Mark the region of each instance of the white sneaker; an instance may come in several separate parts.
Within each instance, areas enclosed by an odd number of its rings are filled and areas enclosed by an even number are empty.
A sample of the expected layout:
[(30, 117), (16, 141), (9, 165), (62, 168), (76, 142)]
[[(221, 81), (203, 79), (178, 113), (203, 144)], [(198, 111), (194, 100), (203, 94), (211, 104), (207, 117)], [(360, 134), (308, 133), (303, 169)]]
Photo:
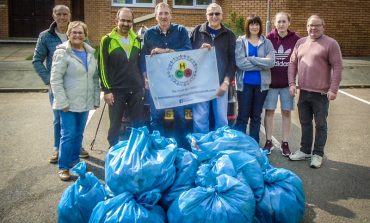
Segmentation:
[(317, 155), (312, 155), (310, 166), (310, 167), (315, 168), (320, 168), (322, 164), (322, 160), (323, 158), (321, 156)]
[(299, 150), (294, 153), (290, 155), (289, 154), (289, 159), (295, 161), (310, 159), (311, 158), (311, 154), (307, 154)]

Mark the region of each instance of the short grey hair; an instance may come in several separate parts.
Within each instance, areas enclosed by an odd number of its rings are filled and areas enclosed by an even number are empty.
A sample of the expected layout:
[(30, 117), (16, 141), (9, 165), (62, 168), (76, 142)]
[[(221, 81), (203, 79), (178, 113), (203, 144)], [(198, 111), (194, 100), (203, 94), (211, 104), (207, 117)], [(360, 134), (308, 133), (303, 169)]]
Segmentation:
[(55, 14), (57, 10), (62, 9), (63, 9), (67, 10), (69, 14), (71, 14), (70, 11), (69, 7), (68, 7), (65, 5), (56, 5), (53, 9), (53, 14)]
[(158, 8), (163, 7), (168, 8), (170, 10), (170, 14), (171, 12), (172, 14), (170, 6), (166, 3), (162, 2), (158, 3), (155, 7), (155, 15), (157, 15)]

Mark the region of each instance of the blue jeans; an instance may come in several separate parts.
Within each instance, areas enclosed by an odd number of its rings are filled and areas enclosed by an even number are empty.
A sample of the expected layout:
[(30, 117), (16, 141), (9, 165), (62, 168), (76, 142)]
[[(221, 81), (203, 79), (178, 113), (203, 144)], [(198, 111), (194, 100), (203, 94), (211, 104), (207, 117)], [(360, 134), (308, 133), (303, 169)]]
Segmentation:
[(262, 109), (268, 90), (262, 91), (259, 85), (244, 84), (243, 91), (237, 91), (238, 103), (238, 114), (236, 123), (234, 127), (237, 130), (246, 133), (246, 127), (248, 123), (249, 119), (250, 119), (249, 131), (249, 135), (253, 138), (259, 143), (259, 134), (260, 130)]
[[(54, 136), (54, 148), (57, 152), (58, 151), (60, 143), (61, 134), (60, 115), (60, 111), (58, 110), (53, 109), (53, 118)], [(53, 105), (54, 96), (50, 88), (49, 91), (49, 98), (51, 106)]]
[(300, 150), (306, 154), (310, 154), (311, 152), (313, 141), (313, 118), (315, 122), (315, 137), (314, 148), (312, 153), (316, 155), (323, 156), (324, 154), (324, 148), (326, 143), (327, 137), (327, 119), (329, 106), (329, 102), (326, 95), (322, 95), (321, 93), (311, 92), (303, 90), (300, 90), (300, 93), (298, 103), (298, 110), (302, 133), (301, 140), (301, 146)]
[(58, 162), (60, 170), (67, 170), (71, 168), (73, 163), (79, 161), (80, 149), (82, 145), (83, 135), (88, 116), (88, 112), (66, 112), (60, 111), (61, 121), (61, 138), (59, 150), (59, 158)]
[(217, 129), (226, 125), (228, 125), (227, 113), (228, 105), (228, 92), (225, 92), (225, 94), (210, 101), (203, 102), (199, 103), (193, 105), (192, 109), (193, 119), (193, 129), (194, 133), (208, 133), (209, 131), (209, 119), (210, 107), (210, 103), (212, 103), (213, 112), (215, 120), (215, 129)]
[[(179, 106), (181, 107), (176, 107), (172, 108), (174, 112), (174, 128), (175, 138), (179, 146), (180, 147), (184, 147), (186, 143), (186, 128), (185, 111), (184, 106)], [(157, 129), (160, 133), (166, 137), (170, 137), (169, 135), (165, 135), (164, 122), (165, 109), (156, 109), (154, 103), (154, 102), (151, 96), (150, 91), (146, 91), (146, 94), (150, 104), (150, 116), (151, 114), (150, 122), (150, 126), (152, 131)]]

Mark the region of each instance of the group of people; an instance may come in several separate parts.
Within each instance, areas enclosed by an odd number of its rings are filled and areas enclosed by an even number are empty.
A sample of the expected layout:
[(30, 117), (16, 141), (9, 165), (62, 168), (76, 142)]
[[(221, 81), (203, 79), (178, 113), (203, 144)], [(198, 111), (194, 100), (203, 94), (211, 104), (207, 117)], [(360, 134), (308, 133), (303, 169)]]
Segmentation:
[[(291, 19), (288, 13), (280, 12), (275, 15), (275, 29), (265, 37), (262, 33), (262, 22), (259, 16), (251, 15), (245, 20), (244, 35), (236, 38), (233, 32), (222, 24), (223, 14), (221, 6), (215, 3), (210, 4), (206, 10), (207, 21), (195, 27), (189, 36), (185, 27), (171, 22), (172, 16), (170, 5), (162, 2), (155, 6), (155, 18), (158, 24), (146, 30), (142, 41), (133, 30), (134, 14), (130, 8), (119, 8), (116, 17), (116, 27), (101, 39), (97, 61), (94, 57), (94, 50), (88, 43), (88, 28), (82, 21), (70, 21), (70, 12), (67, 6), (56, 5), (53, 10), (54, 21), (49, 29), (40, 34), (36, 47), (33, 62), (35, 69), (46, 85), (50, 86), (49, 94), (54, 116), (54, 152), (49, 162), (59, 164), (59, 176), (61, 180), (70, 180), (69, 169), (82, 157), (87, 157), (88, 153), (82, 148), (83, 133), (89, 110), (99, 107), (101, 89), (104, 93), (104, 101), (108, 105), (110, 124), (107, 138), (110, 146), (114, 146), (120, 139), (121, 126), (123, 117), (129, 118), (132, 127), (141, 127), (144, 123), (144, 97), (148, 98), (150, 105), (150, 128), (164, 133), (164, 110), (155, 108), (150, 92), (146, 69), (145, 56), (203, 48), (215, 48), (219, 81), (219, 87), (216, 99), (192, 105), (193, 123), (193, 133), (208, 133), (210, 129), (209, 116), (213, 112), (216, 129), (227, 125), (228, 93), (229, 83), (235, 79), (238, 99), (238, 115), (234, 129), (245, 132), (249, 123), (248, 134), (258, 142), (262, 112), (265, 108), (266, 143), (263, 148), (269, 155), (274, 147), (272, 137), (274, 114), (279, 96), (282, 116), (282, 140), (281, 147), (282, 155), (287, 156), (292, 160), (302, 160), (311, 158), (310, 166), (317, 168), (321, 166), (327, 135), (327, 120), (329, 100), (335, 100), (341, 78), (342, 64), (340, 47), (337, 42), (324, 34), (325, 21), (317, 15), (310, 16), (307, 22), (308, 37), (301, 38), (295, 33), (289, 30)], [(291, 125), (291, 112), (294, 108), (294, 98), (297, 89), (296, 76), (300, 90), (298, 102), (298, 111), (302, 129), (301, 148), (292, 155), (288, 143)], [(184, 107), (175, 107), (175, 136), (180, 147), (186, 146), (186, 127)], [(313, 118), (315, 122), (315, 141), (313, 137)], [(42, 63), (46, 60), (46, 66)]]

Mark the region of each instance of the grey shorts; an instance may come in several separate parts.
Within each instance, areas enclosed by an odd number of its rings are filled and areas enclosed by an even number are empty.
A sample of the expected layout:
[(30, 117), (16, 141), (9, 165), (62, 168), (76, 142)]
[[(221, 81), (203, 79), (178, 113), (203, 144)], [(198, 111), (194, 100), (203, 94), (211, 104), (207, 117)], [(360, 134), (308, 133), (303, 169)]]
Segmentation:
[(289, 87), (285, 87), (287, 88), (270, 88), (268, 91), (267, 97), (266, 97), (263, 108), (269, 110), (275, 110), (277, 106), (277, 102), (280, 94), (280, 101), (281, 109), (285, 111), (290, 111), (294, 110), (294, 97), (291, 96), (289, 91)]

